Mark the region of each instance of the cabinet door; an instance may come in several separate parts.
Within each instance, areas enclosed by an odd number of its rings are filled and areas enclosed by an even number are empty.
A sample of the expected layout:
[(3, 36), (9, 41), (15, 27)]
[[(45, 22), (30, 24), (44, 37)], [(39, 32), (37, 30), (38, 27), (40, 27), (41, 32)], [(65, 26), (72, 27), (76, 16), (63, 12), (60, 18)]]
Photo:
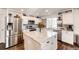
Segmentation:
[(30, 37), (26, 35), (22, 36), (24, 37), (24, 46), (25, 50), (39, 50), (40, 48), (40, 44), (36, 41), (35, 41)]
[(29, 37), (27, 38), (29, 38), (28, 41), (28, 50), (40, 50), (40, 44), (38, 42), (33, 39)]
[(39, 19), (35, 19), (35, 24), (38, 24), (39, 23)]
[(23, 24), (28, 24), (28, 19), (30, 18), (26, 17), (22, 17), (23, 20), (22, 21)]
[(28, 22), (28, 17), (22, 17), (22, 30), (26, 30)]
[(73, 45), (74, 39), (73, 32), (71, 31), (64, 31), (63, 29), (62, 34), (62, 41)]
[(57, 48), (57, 37), (55, 36), (50, 37), (48, 40), (46, 40), (41, 46), (42, 50), (56, 50)]
[(73, 22), (73, 17), (72, 12), (67, 12), (69, 13), (63, 13), (63, 24), (71, 24), (72, 26)]
[(78, 35), (79, 35), (79, 9), (75, 9), (73, 10), (74, 14), (74, 33)]

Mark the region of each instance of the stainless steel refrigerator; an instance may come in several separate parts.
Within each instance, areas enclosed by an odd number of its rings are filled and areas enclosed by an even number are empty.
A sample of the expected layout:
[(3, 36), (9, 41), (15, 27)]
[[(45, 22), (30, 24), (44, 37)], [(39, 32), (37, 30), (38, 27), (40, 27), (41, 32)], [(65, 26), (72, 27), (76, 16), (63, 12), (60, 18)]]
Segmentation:
[(18, 36), (22, 34), (21, 29), (22, 29), (21, 26), (22, 21), (21, 20), (20, 16), (16, 15), (16, 16), (11, 15), (13, 14), (8, 14), (8, 17), (6, 21), (5, 22), (6, 27), (5, 38), (5, 48), (8, 48), (17, 44), (18, 44), (18, 37), (19, 37), (21, 36)]

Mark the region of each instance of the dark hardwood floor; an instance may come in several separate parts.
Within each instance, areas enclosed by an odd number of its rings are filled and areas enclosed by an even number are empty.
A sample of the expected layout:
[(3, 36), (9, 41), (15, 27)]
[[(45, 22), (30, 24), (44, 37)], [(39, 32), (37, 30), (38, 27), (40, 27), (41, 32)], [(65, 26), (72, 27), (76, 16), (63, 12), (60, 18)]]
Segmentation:
[(64, 42), (58, 41), (58, 50), (79, 50), (79, 47), (76, 45), (75, 44), (73, 45), (68, 44)]
[(21, 44), (18, 44), (12, 47), (5, 49), (6, 50), (24, 50), (24, 43), (19, 43)]
[(4, 50), (5, 48), (5, 43), (0, 43), (0, 50)]
[[(58, 49), (56, 50), (79, 50), (79, 47), (75, 45), (70, 45), (66, 43), (59, 41), (58, 42)], [(9, 48), (7, 49), (4, 48), (4, 49), (1, 48), (0, 50), (24, 50), (24, 43), (21, 43), (17, 45)], [(3, 45), (2, 43), (1, 45)], [(1, 47), (1, 46), (0, 45), (0, 47)]]
[(11, 47), (7, 48), (5, 48), (5, 44), (4, 43), (0, 43), (0, 50), (24, 50), (24, 43), (21, 43)]

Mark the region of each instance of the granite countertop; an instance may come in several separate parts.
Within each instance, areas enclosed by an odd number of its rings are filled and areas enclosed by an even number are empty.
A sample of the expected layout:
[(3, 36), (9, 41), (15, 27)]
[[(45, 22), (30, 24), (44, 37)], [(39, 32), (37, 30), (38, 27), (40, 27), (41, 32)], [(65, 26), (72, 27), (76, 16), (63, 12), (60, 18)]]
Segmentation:
[(52, 30), (42, 29), (42, 31), (41, 32), (37, 31), (30, 31), (32, 32), (27, 31), (23, 31), (23, 35), (27, 35), (28, 36), (34, 40), (40, 43), (42, 43), (46, 41), (48, 39), (52, 37), (57, 35), (57, 32), (53, 32)]

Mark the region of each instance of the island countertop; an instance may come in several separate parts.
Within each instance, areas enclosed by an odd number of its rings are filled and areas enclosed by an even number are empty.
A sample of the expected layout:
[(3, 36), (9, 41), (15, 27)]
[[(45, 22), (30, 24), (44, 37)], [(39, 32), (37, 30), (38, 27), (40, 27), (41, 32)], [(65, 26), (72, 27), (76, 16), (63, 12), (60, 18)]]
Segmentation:
[[(37, 31), (30, 31), (32, 32), (27, 31), (23, 31), (23, 35), (26, 35), (30, 37), (34, 40), (41, 44), (47, 40), (48, 39), (52, 37), (53, 37), (57, 36), (57, 32), (53, 32), (52, 30), (42, 29), (42, 31), (41, 32)], [(53, 39), (52, 38), (52, 40), (53, 40)]]

